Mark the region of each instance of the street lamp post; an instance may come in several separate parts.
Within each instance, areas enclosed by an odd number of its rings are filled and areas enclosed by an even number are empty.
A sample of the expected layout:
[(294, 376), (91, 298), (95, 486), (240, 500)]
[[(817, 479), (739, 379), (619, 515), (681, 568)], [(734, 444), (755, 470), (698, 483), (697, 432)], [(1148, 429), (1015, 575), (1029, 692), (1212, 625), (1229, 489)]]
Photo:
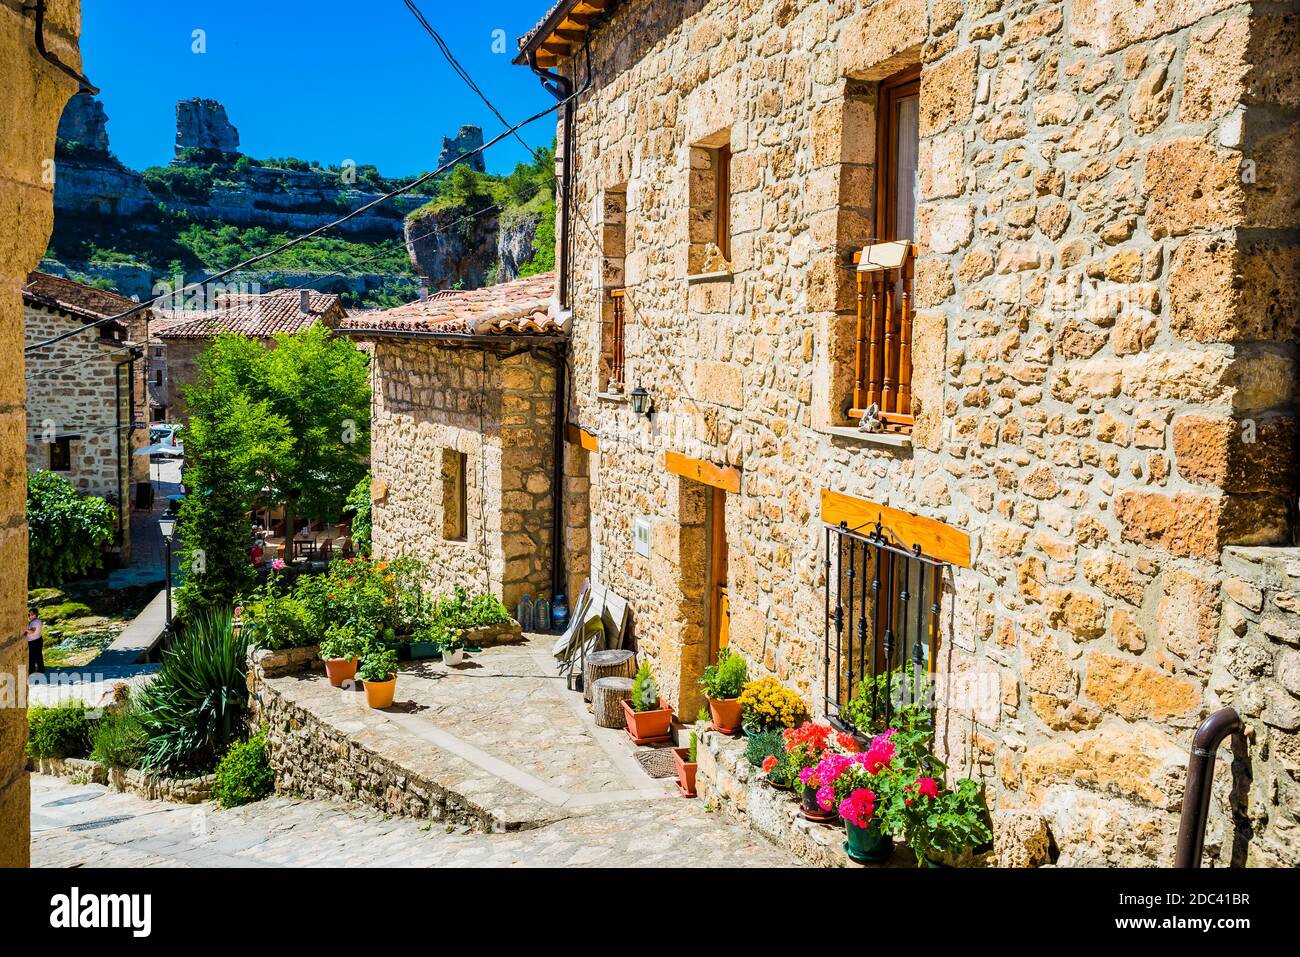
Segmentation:
[(170, 647), (172, 638), (172, 541), (176, 523), (176, 515), (172, 512), (170, 502), (168, 508), (159, 519), (159, 526), (165, 545), (166, 608), (163, 646)]

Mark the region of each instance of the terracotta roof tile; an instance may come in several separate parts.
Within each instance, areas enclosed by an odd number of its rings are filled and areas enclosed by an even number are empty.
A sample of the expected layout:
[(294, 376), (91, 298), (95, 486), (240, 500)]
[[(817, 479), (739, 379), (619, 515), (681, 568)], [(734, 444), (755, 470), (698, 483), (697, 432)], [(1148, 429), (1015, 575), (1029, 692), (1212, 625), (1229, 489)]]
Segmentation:
[(135, 301), (112, 292), (81, 284), (69, 279), (40, 272), (31, 272), (22, 290), (24, 300), (33, 305), (59, 310), (89, 322), (120, 314), (139, 304)]
[(349, 317), (340, 327), (340, 331), (362, 338), (387, 332), (408, 332), (444, 335), (561, 335), (564, 331), (555, 318), (552, 305), (555, 289), (555, 272), (550, 272), (474, 290), (446, 291), (395, 308)]
[(345, 314), (337, 295), (308, 291), (308, 311), (301, 310), (301, 290), (283, 289), (261, 294), (237, 294), (219, 297), (214, 308), (206, 310), (180, 309), (156, 309), (157, 317), (151, 328), (152, 334), (164, 339), (210, 339), (222, 333), (232, 333), (255, 338), (268, 338), (277, 333), (295, 333), (308, 328), (318, 320), (334, 326)]

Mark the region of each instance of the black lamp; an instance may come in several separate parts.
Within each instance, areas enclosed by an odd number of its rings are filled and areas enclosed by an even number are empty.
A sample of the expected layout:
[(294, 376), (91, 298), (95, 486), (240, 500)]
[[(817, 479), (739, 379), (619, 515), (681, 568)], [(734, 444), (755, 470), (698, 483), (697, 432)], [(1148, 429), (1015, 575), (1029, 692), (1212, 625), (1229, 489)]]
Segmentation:
[(650, 393), (638, 382), (637, 386), (630, 394), (630, 401), (632, 410), (635, 414), (642, 415), (649, 417), (653, 410), (653, 406)]
[(170, 646), (172, 635), (172, 604), (171, 600), (172, 582), (172, 544), (176, 523), (176, 515), (173, 509), (173, 503), (169, 502), (167, 508), (159, 518), (159, 528), (165, 544), (166, 610), (164, 632), (164, 647)]

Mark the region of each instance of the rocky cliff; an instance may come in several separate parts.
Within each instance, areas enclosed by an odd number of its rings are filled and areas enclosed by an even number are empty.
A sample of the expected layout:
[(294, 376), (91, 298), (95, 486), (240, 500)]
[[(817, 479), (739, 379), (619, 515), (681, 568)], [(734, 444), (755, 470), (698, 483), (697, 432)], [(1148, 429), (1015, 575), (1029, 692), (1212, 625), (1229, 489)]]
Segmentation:
[[(296, 159), (257, 161), (240, 153), (239, 133), (219, 101), (193, 98), (176, 105), (175, 158), (168, 166), (136, 171), (125, 166), (110, 152), (106, 113), (101, 102), (85, 94), (72, 97), (59, 126), (56, 158), (55, 229), (43, 268), (84, 281), (88, 278), (146, 299), (157, 281), (173, 281), (178, 266), (190, 282), (274, 245), (276, 241), (320, 227), (407, 181), (383, 178), (374, 167), (325, 168)], [(269, 288), (318, 273), (322, 290), (346, 294), (351, 305), (380, 306), (415, 297), (417, 272), (436, 288), (471, 287), (514, 276), (531, 257), (538, 217), (501, 204), (507, 211), (500, 229), (495, 214), (462, 223), (467, 206), (440, 198), (449, 176), (396, 198), (342, 224), (304, 253), (249, 277)], [(441, 164), (483, 145), (482, 130), (464, 125), (454, 137), (444, 137)], [(470, 177), (501, 193), (503, 180), (484, 173), (481, 153), (457, 166), (457, 177)], [(486, 193), (472, 208), (489, 205), (493, 198)]]

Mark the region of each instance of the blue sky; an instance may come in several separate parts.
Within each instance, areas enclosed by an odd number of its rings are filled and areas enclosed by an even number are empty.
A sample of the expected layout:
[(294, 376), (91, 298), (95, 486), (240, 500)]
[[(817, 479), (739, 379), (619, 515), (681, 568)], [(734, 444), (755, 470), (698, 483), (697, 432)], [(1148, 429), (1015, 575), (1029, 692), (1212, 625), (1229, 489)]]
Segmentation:
[[(400, 0), (207, 0), (83, 0), (82, 61), (106, 108), (111, 149), (133, 168), (166, 164), (173, 156), (176, 101), (196, 96), (221, 100), (240, 135), (242, 151), (256, 158), (294, 156), (328, 165), (348, 159), (376, 165), (386, 175), (402, 175), (434, 168), (443, 135), (453, 135), (464, 122), (480, 125), (489, 139), (503, 126), (448, 67), (434, 44)], [(554, 102), (527, 68), (510, 65), (517, 39), (541, 18), (552, 0), (495, 0), (491, 3), (416, 0), (425, 17), (438, 30), (469, 73), (509, 120), (516, 122)], [(506, 173), (527, 154), (511, 137), (487, 152), (488, 170)], [(520, 131), (532, 146), (550, 144), (556, 129), (549, 116)], [(205, 30), (206, 53), (192, 52), (194, 30)], [(505, 31), (505, 53), (492, 51), (496, 30)]]

